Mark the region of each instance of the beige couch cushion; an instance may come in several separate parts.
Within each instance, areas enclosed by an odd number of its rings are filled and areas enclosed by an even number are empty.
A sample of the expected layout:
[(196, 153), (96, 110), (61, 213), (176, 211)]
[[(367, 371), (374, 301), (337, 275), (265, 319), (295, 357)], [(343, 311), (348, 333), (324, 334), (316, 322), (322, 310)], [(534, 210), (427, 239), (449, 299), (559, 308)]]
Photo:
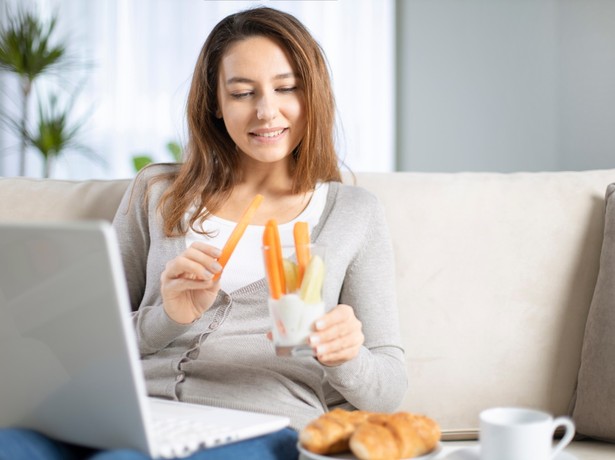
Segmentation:
[(573, 415), (579, 433), (606, 440), (615, 441), (615, 183), (607, 189), (606, 216), (599, 274), (587, 321), (577, 388), (575, 405)]
[(358, 184), (374, 191), (384, 203), (396, 250), (398, 293), (402, 331), (411, 384), (402, 408), (428, 414), (440, 422), (446, 432), (460, 431), (464, 437), (476, 436), (479, 413), (484, 408), (500, 405), (532, 406), (558, 415), (567, 414), (576, 382), (586, 317), (596, 281), (602, 237), (604, 190), (615, 177), (615, 170), (605, 171), (502, 174), (484, 173), (439, 174), (411, 173), (358, 175)]
[(73, 181), (49, 180), (26, 178), (0, 178), (0, 220), (8, 221), (29, 220), (56, 220), (97, 219), (112, 220), (120, 200), (129, 184), (129, 180), (111, 180)]

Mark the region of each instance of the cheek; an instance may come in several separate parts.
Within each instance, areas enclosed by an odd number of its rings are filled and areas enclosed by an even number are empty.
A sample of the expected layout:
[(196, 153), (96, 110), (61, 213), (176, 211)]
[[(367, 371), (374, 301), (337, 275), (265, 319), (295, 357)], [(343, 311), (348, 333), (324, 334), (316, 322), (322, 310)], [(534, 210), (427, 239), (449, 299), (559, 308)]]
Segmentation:
[(222, 111), (224, 123), (229, 133), (233, 133), (242, 131), (245, 127), (249, 117), (245, 112), (234, 107), (225, 106)]
[(286, 117), (297, 127), (304, 130), (307, 124), (306, 111), (303, 103), (299, 101), (295, 103), (287, 105)]

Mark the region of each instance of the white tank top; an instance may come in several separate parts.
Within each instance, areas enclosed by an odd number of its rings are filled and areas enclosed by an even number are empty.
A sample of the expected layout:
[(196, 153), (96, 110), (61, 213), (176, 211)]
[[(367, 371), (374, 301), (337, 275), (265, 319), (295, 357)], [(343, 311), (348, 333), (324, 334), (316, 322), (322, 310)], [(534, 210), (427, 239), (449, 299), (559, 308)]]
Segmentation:
[[(262, 248), (262, 241), (264, 226), (258, 225), (249, 225), (227, 263), (221, 278), (221, 287), (224, 291), (229, 293), (260, 279), (265, 276)], [(293, 220), (278, 226), (281, 241), (282, 245), (294, 245), (293, 230), (294, 223), (298, 221), (308, 222), (310, 233), (318, 223), (325, 207), (328, 189), (328, 183), (319, 183), (305, 209)], [(212, 215), (205, 220), (202, 228), (212, 236), (197, 234), (190, 227), (186, 235), (186, 248), (196, 241), (202, 241), (222, 249), (237, 223)], [(193, 206), (184, 216), (186, 225), (195, 210)]]

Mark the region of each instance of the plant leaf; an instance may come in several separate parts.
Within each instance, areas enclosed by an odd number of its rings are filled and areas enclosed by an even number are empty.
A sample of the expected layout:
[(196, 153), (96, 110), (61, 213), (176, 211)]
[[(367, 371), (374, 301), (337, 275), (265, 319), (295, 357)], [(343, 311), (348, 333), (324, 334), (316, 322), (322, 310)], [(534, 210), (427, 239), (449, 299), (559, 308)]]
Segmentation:
[(26, 78), (31, 82), (54, 66), (58, 64), (66, 54), (66, 48), (62, 44), (53, 46), (50, 43), (50, 37), (54, 32), (57, 21), (57, 15), (53, 16), (48, 22), (44, 22), (33, 13), (22, 9), (12, 15), (7, 11), (6, 27), (0, 28), (0, 68)]
[(179, 143), (178, 143), (174, 141), (169, 141), (166, 146), (168, 151), (169, 151), (173, 158), (175, 162), (179, 163), (182, 159), (182, 149)]
[(150, 156), (146, 155), (139, 155), (138, 156), (134, 156), (132, 157), (134, 169), (138, 172), (144, 167), (153, 162), (153, 160)]

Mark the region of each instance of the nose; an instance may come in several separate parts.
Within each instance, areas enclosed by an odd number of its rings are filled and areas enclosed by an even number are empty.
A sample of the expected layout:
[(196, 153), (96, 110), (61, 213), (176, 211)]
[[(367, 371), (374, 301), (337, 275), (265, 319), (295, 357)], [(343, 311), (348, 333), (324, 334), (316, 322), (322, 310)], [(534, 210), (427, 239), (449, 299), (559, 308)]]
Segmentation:
[(278, 109), (273, 98), (267, 95), (264, 95), (257, 100), (256, 110), (257, 119), (265, 121), (272, 120), (277, 116)]

